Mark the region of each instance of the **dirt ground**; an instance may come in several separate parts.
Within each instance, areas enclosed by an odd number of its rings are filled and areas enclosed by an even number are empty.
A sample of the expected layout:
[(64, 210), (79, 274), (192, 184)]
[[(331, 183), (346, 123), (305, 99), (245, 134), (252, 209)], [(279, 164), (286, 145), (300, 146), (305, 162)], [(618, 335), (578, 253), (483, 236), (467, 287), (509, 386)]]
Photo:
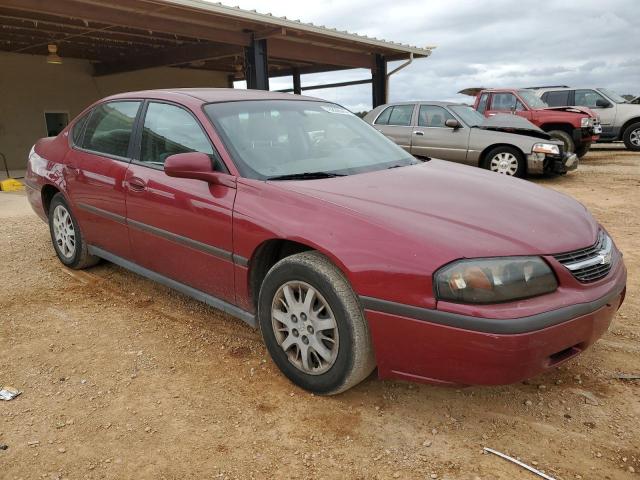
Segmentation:
[(619, 374), (640, 374), (640, 155), (624, 151), (599, 149), (590, 153), (577, 171), (564, 177), (533, 180), (544, 186), (565, 192), (582, 201), (611, 233), (625, 256), (629, 277), (627, 298), (610, 331), (592, 348), (565, 366), (520, 384), (502, 387), (454, 389), (371, 379), (344, 394), (330, 398), (316, 397), (295, 387), (280, 374), (270, 360), (257, 332), (224, 314), (105, 262), (83, 273), (63, 269), (50, 246), (48, 228), (30, 211), (22, 194), (0, 193), (0, 385), (11, 385), (25, 392), (13, 401), (0, 403), (0, 443), (9, 447), (0, 451), (0, 479), (71, 479), (348, 478), (529, 479), (538, 477), (493, 455), (481, 453), (484, 446), (511, 454), (559, 479), (640, 479), (640, 381), (616, 379)]

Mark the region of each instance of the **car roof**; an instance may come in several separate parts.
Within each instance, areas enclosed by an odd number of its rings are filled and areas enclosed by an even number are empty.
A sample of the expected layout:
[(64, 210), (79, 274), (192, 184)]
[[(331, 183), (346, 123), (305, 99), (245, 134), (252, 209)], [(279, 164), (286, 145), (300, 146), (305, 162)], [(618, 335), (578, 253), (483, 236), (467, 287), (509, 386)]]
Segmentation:
[(444, 107), (449, 106), (469, 106), (463, 103), (453, 102), (440, 101), (418, 100), (413, 101), (395, 102), (388, 103), (380, 107), (385, 107), (397, 105), (420, 104), (425, 104)]
[(285, 93), (257, 90), (225, 88), (177, 88), (173, 89), (161, 89), (136, 91), (117, 94), (109, 97), (105, 100), (136, 98), (148, 98), (174, 100), (178, 97), (190, 97), (191, 100), (198, 100), (203, 103), (243, 101), (260, 100), (292, 100), (325, 101), (318, 98)]

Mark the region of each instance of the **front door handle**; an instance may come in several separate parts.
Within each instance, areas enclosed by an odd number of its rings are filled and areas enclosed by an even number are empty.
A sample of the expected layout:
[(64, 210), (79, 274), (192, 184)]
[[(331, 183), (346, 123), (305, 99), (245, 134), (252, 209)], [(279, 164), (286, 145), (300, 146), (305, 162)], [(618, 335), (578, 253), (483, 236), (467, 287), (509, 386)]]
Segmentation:
[(146, 188), (146, 183), (141, 179), (137, 177), (131, 177), (128, 181), (129, 188), (133, 191), (140, 192), (144, 191)]
[(413, 132), (415, 135), (424, 136), (424, 132), (420, 131), (415, 131)]

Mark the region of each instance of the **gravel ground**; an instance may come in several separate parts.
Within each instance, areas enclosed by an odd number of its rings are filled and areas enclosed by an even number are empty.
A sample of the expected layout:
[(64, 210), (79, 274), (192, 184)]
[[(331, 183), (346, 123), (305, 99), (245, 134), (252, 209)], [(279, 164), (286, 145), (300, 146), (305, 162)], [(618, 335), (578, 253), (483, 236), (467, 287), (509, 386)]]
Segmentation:
[(559, 479), (637, 479), (640, 471), (640, 381), (616, 379), (617, 374), (640, 374), (640, 227), (640, 154), (599, 148), (588, 155), (577, 172), (558, 178), (534, 179), (538, 183), (570, 194), (586, 204), (623, 250), (629, 273), (628, 296), (610, 331), (593, 348), (564, 366), (520, 384), (501, 387), (454, 389), (370, 379), (345, 394), (330, 398), (317, 397), (291, 386), (270, 361), (258, 333), (224, 314), (107, 263), (81, 273), (62, 268), (50, 246), (47, 227), (26, 207), (24, 195), (0, 193), (0, 279), (0, 385), (13, 385), (24, 392), (12, 402), (0, 402), (0, 443), (9, 447), (0, 451), (0, 479), (31, 479), (344, 478), (534, 479), (533, 475), (493, 455), (482, 455), (483, 445), (509, 453)]

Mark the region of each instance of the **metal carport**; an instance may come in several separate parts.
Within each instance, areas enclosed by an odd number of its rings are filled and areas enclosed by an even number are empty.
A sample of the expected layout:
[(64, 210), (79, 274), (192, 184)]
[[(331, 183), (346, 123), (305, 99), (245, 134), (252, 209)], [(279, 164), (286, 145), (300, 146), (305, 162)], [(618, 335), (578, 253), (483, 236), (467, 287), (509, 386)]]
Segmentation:
[(299, 93), (299, 74), (359, 68), (372, 70), (373, 107), (386, 101), (385, 81), (387, 61), (430, 56), (432, 47), (421, 48), (372, 38), (302, 22), (197, 0), (130, 0), (108, 1), (74, 0), (0, 0), (0, 50), (22, 53), (47, 55), (48, 44), (56, 44), (60, 56), (87, 59), (93, 63), (95, 76), (100, 76), (161, 66), (227, 71), (230, 79), (245, 79), (249, 88), (269, 89), (269, 77), (292, 75), (297, 93)]

